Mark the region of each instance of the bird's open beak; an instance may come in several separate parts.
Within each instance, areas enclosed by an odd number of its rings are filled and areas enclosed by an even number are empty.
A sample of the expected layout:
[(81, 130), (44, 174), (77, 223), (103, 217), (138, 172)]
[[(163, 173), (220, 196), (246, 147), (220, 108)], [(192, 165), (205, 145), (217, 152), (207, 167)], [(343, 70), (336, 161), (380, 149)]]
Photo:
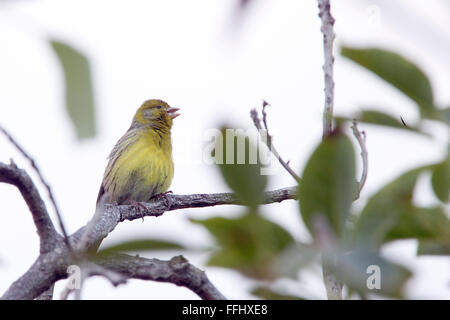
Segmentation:
[(174, 108), (170, 107), (172, 108), (167, 109), (167, 112), (172, 120), (179, 116), (180, 114), (176, 112), (180, 110), (179, 108)]

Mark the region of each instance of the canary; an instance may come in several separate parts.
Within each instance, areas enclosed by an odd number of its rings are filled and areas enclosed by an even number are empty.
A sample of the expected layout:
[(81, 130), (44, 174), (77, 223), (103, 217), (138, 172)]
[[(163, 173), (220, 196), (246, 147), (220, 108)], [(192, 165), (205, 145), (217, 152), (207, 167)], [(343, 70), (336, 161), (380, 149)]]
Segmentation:
[(149, 201), (154, 196), (166, 192), (171, 184), (174, 172), (174, 166), (172, 158), (171, 128), (173, 119), (179, 116), (178, 108), (172, 108), (165, 101), (153, 99), (144, 102), (136, 112), (129, 129), (118, 141), (109, 155), (108, 162), (97, 198), (97, 206), (104, 203), (126, 204)]

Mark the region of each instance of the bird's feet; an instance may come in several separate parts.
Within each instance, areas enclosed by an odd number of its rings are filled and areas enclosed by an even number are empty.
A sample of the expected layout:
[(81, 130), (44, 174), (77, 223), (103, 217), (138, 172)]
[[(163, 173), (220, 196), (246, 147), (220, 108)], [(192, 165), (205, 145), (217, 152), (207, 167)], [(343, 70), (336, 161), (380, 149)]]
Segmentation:
[(163, 200), (165, 206), (166, 206), (169, 210), (171, 206), (171, 202), (168, 196), (166, 196), (170, 193), (172, 194), (173, 192), (169, 190), (169, 191), (158, 194), (153, 197), (154, 200)]
[(130, 204), (141, 214), (142, 222), (144, 222), (145, 213), (149, 212), (148, 211), (148, 210), (144, 205), (139, 202), (133, 201), (135, 200), (130, 200)]

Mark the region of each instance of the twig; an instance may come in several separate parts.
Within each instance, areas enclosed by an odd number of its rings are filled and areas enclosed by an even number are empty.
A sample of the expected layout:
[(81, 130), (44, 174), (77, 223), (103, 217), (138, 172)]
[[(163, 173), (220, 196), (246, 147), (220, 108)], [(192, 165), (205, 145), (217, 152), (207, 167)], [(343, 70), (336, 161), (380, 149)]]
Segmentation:
[(51, 201), (55, 211), (61, 231), (62, 231), (65, 242), (69, 249), (72, 249), (68, 240), (68, 235), (64, 226), (63, 220), (52, 192), (51, 188), (44, 178), (39, 169), (35, 161), (18, 143), (1, 125), (0, 130), (8, 139), (23, 156), (29, 161), (31, 166), (37, 174), (41, 182), (45, 187), (47, 189), (48, 195)]
[(40, 252), (45, 253), (54, 249), (55, 243), (59, 237), (49, 216), (46, 206), (33, 182), (25, 170), (19, 168), (13, 163), (9, 165), (0, 162), (0, 182), (11, 184), (17, 187), (31, 212), (37, 231), (40, 241)]
[[(321, 31), (323, 35), (323, 41), (324, 63), (323, 67), (324, 77), (324, 87), (325, 99), (323, 115), (323, 139), (331, 135), (333, 128), (332, 120), (333, 116), (334, 94), (334, 88), (333, 67), (334, 63), (333, 50), (333, 44), (335, 36), (333, 29), (333, 26), (335, 21), (330, 12), (330, 0), (318, 0), (319, 16), (321, 20)], [(328, 300), (342, 300), (342, 284), (336, 277), (333, 271), (334, 267), (333, 263), (329, 263), (323, 259), (322, 263), (323, 279), (327, 293)]]
[(324, 66), (323, 67), (325, 88), (324, 86), (325, 98), (323, 117), (323, 136), (325, 137), (330, 135), (332, 131), (332, 123), (334, 99), (334, 90), (333, 67), (334, 62), (333, 51), (333, 44), (335, 36), (333, 29), (333, 26), (335, 21), (330, 12), (330, 0), (318, 0), (319, 14), (321, 21), (321, 31), (323, 35)]
[(357, 127), (357, 123), (356, 120), (353, 120), (351, 128), (355, 137), (357, 140), (359, 144), (361, 150), (362, 164), (362, 171), (360, 180), (359, 184), (358, 199), (367, 179), (368, 171), (368, 154), (366, 146), (366, 135), (364, 131), (359, 131)]
[(269, 133), (267, 121), (267, 114), (265, 110), (266, 107), (270, 105), (266, 100), (263, 100), (262, 112), (263, 118), (263, 123), (266, 130), (269, 135)]
[(196, 293), (199, 297), (205, 300), (226, 300), (225, 296), (211, 283), (204, 272), (192, 265), (182, 256), (173, 257), (170, 261), (163, 261), (156, 259), (148, 259), (121, 254), (110, 257), (102, 257), (95, 262), (109, 270), (112, 270), (120, 274), (130, 278), (163, 282), (169, 282), (179, 286), (185, 287)]
[(250, 115), (253, 121), (255, 126), (258, 130), (263, 141), (272, 153), (278, 160), (285, 169), (294, 179), (297, 183), (301, 183), (301, 178), (295, 173), (289, 165), (289, 162), (285, 162), (279, 154), (274, 145), (272, 141), (272, 137), (270, 135), (268, 131), (266, 117), (265, 108), (268, 104), (265, 100), (263, 103), (263, 121), (265, 128), (262, 127), (260, 117), (259, 119), (258, 113), (255, 108), (251, 110)]

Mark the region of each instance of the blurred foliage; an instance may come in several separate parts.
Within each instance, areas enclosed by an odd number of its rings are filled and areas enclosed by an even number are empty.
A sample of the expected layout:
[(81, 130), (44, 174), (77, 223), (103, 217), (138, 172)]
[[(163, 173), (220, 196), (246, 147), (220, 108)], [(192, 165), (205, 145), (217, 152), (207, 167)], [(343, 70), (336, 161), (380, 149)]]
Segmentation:
[(92, 85), (90, 65), (88, 60), (83, 54), (66, 44), (52, 39), (50, 43), (60, 62), (64, 72), (65, 90), (66, 110), (75, 128), (78, 139), (84, 139), (94, 137), (96, 133), (96, 126), (94, 100)]
[[(369, 293), (374, 293), (393, 298), (403, 298), (402, 290), (411, 273), (407, 268), (391, 262), (379, 256), (377, 253), (362, 249), (357, 248), (348, 252), (340, 252), (337, 256), (337, 260), (335, 268), (335, 272), (339, 279), (354, 291), (364, 297)], [(370, 268), (374, 266), (380, 270), (380, 283), (379, 287), (371, 288), (367, 282), (370, 282), (372, 273)]]
[(450, 149), (446, 159), (434, 167), (432, 175), (432, 186), (435, 193), (438, 198), (443, 202), (449, 202), (450, 192), (448, 192), (450, 189)]
[[(306, 225), (314, 237), (321, 227), (317, 225), (323, 222), (327, 224), (326, 228), (331, 229), (334, 236), (340, 237), (344, 234), (346, 221), (352, 202), (356, 195), (358, 185), (355, 176), (355, 155), (352, 143), (349, 138), (342, 133), (339, 128), (330, 136), (325, 138), (319, 146), (315, 150), (307, 163), (302, 176), (302, 182), (299, 187), (298, 192), (300, 212)], [(326, 221), (321, 221), (320, 216), (326, 218)]]
[(412, 238), (421, 239), (437, 239), (443, 237), (450, 237), (450, 222), (441, 206), (426, 208), (416, 206), (413, 202), (413, 192), (420, 173), (427, 169), (433, 168), (428, 166), (409, 171), (390, 183), (370, 198), (360, 215), (355, 229), (356, 237), (356, 242), (360, 245), (378, 248), (385, 242), (400, 239)]
[(402, 122), (401, 119), (397, 119), (385, 113), (375, 110), (363, 110), (359, 112), (352, 118), (348, 117), (336, 117), (337, 122), (350, 121), (354, 119), (358, 122), (360, 122), (372, 124), (389, 127), (399, 129), (407, 130), (418, 133), (423, 134), (428, 136), (429, 135), (421, 131), (417, 124), (412, 125), (408, 123), (408, 124)]
[(347, 47), (342, 47), (341, 54), (373, 72), (386, 81), (394, 86), (418, 104), (422, 117), (434, 117), (434, 105), (432, 88), (429, 79), (421, 69), (413, 63), (396, 53), (385, 50), (374, 48), (359, 49)]
[(234, 269), (249, 277), (259, 279), (274, 279), (275, 272), (273, 268), (274, 259), (285, 249), (290, 245), (294, 243), (294, 239), (285, 229), (274, 223), (264, 218), (259, 214), (254, 212), (250, 212), (237, 219), (232, 219), (217, 217), (204, 220), (191, 219), (192, 222), (202, 225), (212, 234), (216, 241), (218, 248), (213, 252), (208, 261), (208, 265), (223, 267)]
[(417, 252), (418, 255), (450, 255), (450, 242), (447, 238), (442, 240), (438, 239), (439, 240), (434, 240), (430, 241), (424, 240), (419, 241), (419, 244)]
[(267, 175), (261, 175), (262, 166), (258, 154), (259, 150), (250, 139), (238, 130), (230, 128), (223, 127), (220, 134), (216, 137), (216, 145), (212, 153), (225, 181), (243, 203), (254, 209), (264, 201), (264, 193), (267, 183)]

